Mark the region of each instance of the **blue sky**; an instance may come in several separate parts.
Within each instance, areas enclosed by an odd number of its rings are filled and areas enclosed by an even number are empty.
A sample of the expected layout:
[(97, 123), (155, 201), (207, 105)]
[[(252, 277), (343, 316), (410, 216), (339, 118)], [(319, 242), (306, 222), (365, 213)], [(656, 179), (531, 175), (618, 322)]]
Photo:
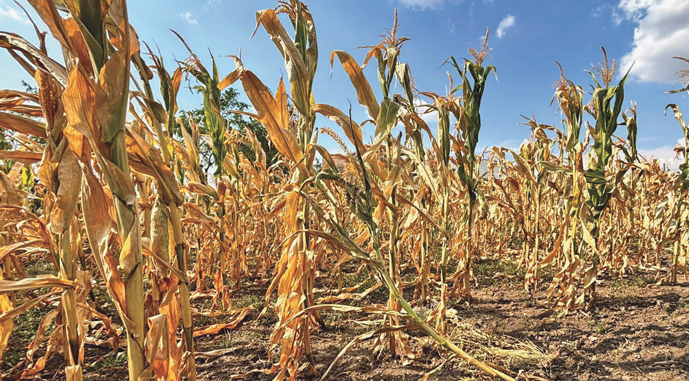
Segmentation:
[[(460, 58), (467, 57), (467, 47), (478, 47), (487, 27), (492, 31), (489, 43), (492, 50), (487, 62), (497, 67), (498, 79), (489, 79), (482, 107), (482, 126), (479, 148), (497, 145), (515, 148), (531, 133), (520, 116), (534, 114), (539, 122), (560, 126), (561, 117), (554, 106), (549, 105), (559, 73), (555, 60), (561, 63), (568, 78), (590, 90), (591, 78), (585, 71), (602, 60), (601, 46), (605, 46), (610, 58), (614, 58), (623, 71), (635, 62), (626, 89), (625, 106), (637, 101), (639, 113), (639, 146), (642, 154), (671, 162), (674, 157), (673, 147), (682, 136), (679, 126), (671, 115), (663, 115), (666, 103), (677, 103), (689, 114), (689, 103), (684, 95), (667, 95), (666, 90), (678, 87), (675, 72), (687, 66), (671, 56), (689, 56), (689, 0), (560, 1), (512, 0), (306, 0), (314, 17), (319, 40), (319, 66), (314, 93), (316, 102), (332, 104), (345, 110), (352, 101), (354, 119), (364, 121), (366, 111), (356, 103), (356, 94), (337, 60), (331, 74), (329, 59), (332, 50), (346, 50), (361, 62), (367, 51), (356, 47), (376, 44), (384, 31), (392, 26), (394, 8), (399, 12), (399, 33), (410, 38), (402, 48), (401, 61), (409, 63), (417, 87), (421, 90), (446, 94), (448, 70), (457, 78), (454, 68), (440, 65), (450, 55)], [(281, 77), (286, 76), (279, 53), (262, 28), (250, 39), (255, 26), (255, 11), (276, 6), (276, 0), (197, 0), (129, 0), (130, 19), (142, 41), (159, 46), (169, 69), (174, 67), (174, 59), (184, 59), (188, 53), (169, 29), (177, 30), (204, 62), (209, 62), (209, 48), (216, 59), (222, 77), (234, 68), (233, 61), (225, 56), (240, 53), (245, 66), (256, 73), (270, 89), (275, 89)], [(0, 0), (0, 29), (20, 34), (35, 42), (33, 30), (22, 11), (10, 0)], [(21, 79), (29, 81), (29, 76), (4, 51), (0, 53), (0, 88), (20, 88)], [(197, 107), (201, 100), (183, 88), (180, 92), (180, 105), (186, 109)], [(366, 72), (374, 90), (378, 87), (375, 65), (368, 65)], [(49, 51), (59, 58), (59, 48), (54, 41), (49, 44)], [(339, 150), (326, 136), (321, 143), (334, 150)], [(320, 118), (316, 126), (333, 126), (324, 118)], [(621, 126), (617, 133), (624, 138), (626, 131)], [(431, 128), (435, 129), (433, 118), (429, 117)]]

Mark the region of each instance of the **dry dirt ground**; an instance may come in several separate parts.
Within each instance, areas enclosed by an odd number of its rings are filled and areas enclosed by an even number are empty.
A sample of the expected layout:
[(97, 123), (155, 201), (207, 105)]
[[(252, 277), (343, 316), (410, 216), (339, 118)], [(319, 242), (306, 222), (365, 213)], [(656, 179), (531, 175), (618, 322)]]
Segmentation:
[[(450, 321), (449, 336), (478, 358), (486, 360), (512, 371), (552, 380), (689, 380), (689, 282), (682, 277), (680, 285), (655, 285), (655, 272), (641, 272), (625, 277), (607, 277), (598, 288), (599, 302), (593, 310), (559, 317), (538, 303), (547, 284), (542, 285), (536, 297), (522, 290), (522, 274), (515, 266), (496, 264), (492, 261), (478, 261), (474, 270), (477, 283), (473, 293), (475, 300), (470, 304), (449, 304), (456, 313)], [(378, 358), (372, 354), (374, 339), (354, 345), (334, 366), (330, 375), (332, 380), (419, 380), (426, 374), (434, 370), (427, 380), (486, 380), (490, 379), (416, 332), (409, 332), (409, 346), (417, 355), (417, 359), (398, 359), (388, 355)], [(214, 336), (197, 338), (196, 345), (199, 351), (225, 350), (222, 356), (196, 359), (199, 378), (203, 380), (224, 380), (243, 373), (248, 380), (272, 380), (273, 376), (251, 371), (269, 369), (273, 361), (268, 355), (270, 331), (277, 320), (270, 313), (257, 320), (257, 312), (248, 317), (237, 329)], [(323, 312), (328, 329), (315, 328), (312, 335), (316, 368), (322, 375), (348, 341), (373, 328), (355, 320), (366, 320), (364, 315)], [(117, 355), (98, 348), (86, 347), (87, 357), (85, 361), (85, 380), (113, 380), (126, 378), (126, 357), (121, 349)], [(252, 305), (260, 310), (266, 285), (249, 284), (232, 296), (236, 307)], [(44, 379), (63, 379), (62, 358), (58, 355), (53, 358), (40, 376)], [(386, 293), (381, 289), (360, 300), (349, 304), (367, 305), (386, 302)], [(11, 341), (11, 348), (19, 348), (31, 339), (29, 334)], [(504, 349), (530, 348), (529, 354), (522, 356)], [(2, 373), (6, 372), (7, 364), (3, 364)]]

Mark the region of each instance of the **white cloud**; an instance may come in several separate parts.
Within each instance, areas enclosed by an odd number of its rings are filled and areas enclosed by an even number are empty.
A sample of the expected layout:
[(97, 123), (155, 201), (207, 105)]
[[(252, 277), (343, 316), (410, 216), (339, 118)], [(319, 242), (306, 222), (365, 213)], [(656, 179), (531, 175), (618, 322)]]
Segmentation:
[(600, 18), (605, 15), (609, 13), (611, 17), (614, 24), (618, 26), (626, 19), (625, 12), (616, 6), (609, 3), (604, 3), (594, 8), (591, 13), (591, 16), (595, 18)]
[(510, 28), (515, 25), (516, 18), (512, 15), (507, 15), (499, 24), (497, 30), (497, 38), (502, 39), (507, 29)]
[(517, 139), (509, 139), (501, 141), (498, 146), (514, 150), (514, 151), (518, 151), (522, 145), (529, 142), (529, 139), (526, 138), (522, 140), (521, 141)]
[(612, 14), (612, 19), (615, 25), (618, 26), (625, 20), (625, 15), (618, 8), (614, 8), (612, 11), (611, 16)]
[(419, 98), (414, 98), (414, 102), (413, 102), (417, 112), (420, 116), (422, 120), (424, 120), (429, 127), (434, 126), (437, 124), (439, 117), (437, 112), (429, 107), (428, 106), (432, 104), (432, 100), (425, 101)]
[[(661, 165), (667, 165), (668, 170), (678, 170), (681, 163), (682, 159), (677, 157), (676, 153), (674, 150), (674, 146), (670, 145), (666, 145), (658, 147), (649, 149), (639, 149), (639, 155), (642, 156), (648, 160), (659, 160)], [(683, 138), (682, 141), (683, 146)]]
[(635, 24), (634, 37), (631, 51), (622, 57), (620, 73), (625, 73), (633, 63), (634, 65), (630, 76), (644, 82), (652, 82), (673, 83), (677, 80), (676, 72), (687, 67), (686, 63), (671, 58), (675, 56), (689, 56), (689, 46), (689, 1), (683, 0), (621, 0), (613, 14), (613, 22), (619, 23), (625, 20)]
[(186, 12), (181, 14), (182, 19), (183, 19), (192, 25), (196, 25), (197, 23), (197, 21), (196, 16), (189, 11)]
[(446, 0), (399, 0), (399, 2), (406, 6), (410, 8), (421, 9), (437, 9), (441, 7)]
[(430, 127), (437, 125), (439, 118), (438, 113), (435, 111), (429, 111), (431, 112), (427, 112), (420, 115), (421, 119)]
[(625, 17), (629, 19), (634, 19), (638, 20), (642, 18), (644, 14), (649, 8), (653, 6), (658, 5), (665, 0), (620, 0), (618, 7)]
[(23, 12), (14, 7), (8, 5), (3, 2), (5, 1), (0, 0), (0, 16), (9, 18), (22, 23), (26, 24), (30, 24), (29, 20)]

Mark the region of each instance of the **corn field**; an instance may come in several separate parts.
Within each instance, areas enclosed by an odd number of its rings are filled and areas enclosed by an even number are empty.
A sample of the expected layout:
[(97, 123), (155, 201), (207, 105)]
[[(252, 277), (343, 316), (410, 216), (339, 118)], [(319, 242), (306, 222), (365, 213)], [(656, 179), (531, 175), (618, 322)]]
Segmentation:
[[(535, 372), (536, 365), (505, 360), (527, 352), (543, 361), (546, 356), (535, 346), (513, 341), (485, 339), (478, 328), (457, 318), (477, 301), (477, 269), (483, 261), (514, 264), (523, 275), (516, 286), (548, 316), (563, 317), (594, 313), (600, 302), (599, 287), (646, 272), (654, 274), (653, 284), (673, 285), (686, 281), (689, 209), (686, 202), (689, 185), (689, 131), (679, 105), (667, 105), (668, 116), (678, 120), (677, 134), (685, 144), (674, 149), (683, 160), (678, 171), (667, 170), (637, 152), (637, 105), (624, 97), (626, 75), (602, 52), (603, 63), (591, 69), (592, 92), (566, 78), (566, 69), (554, 67), (552, 104), (563, 118), (560, 125), (539, 124), (535, 116), (522, 119), (532, 136), (517, 151), (497, 146), (481, 152), (481, 115), (495, 111), (480, 107), (485, 90), (489, 92), (499, 70), (489, 64), (488, 32), (481, 47), (469, 50), (470, 59), (447, 59), (447, 93), (421, 90), (401, 55), (405, 41), (395, 21), (359, 64), (347, 51), (326, 52), (333, 71), (344, 71), (350, 80), (358, 101), (347, 110), (317, 102), (312, 93), (319, 55), (316, 23), (305, 3), (290, 0), (256, 13), (256, 27), (265, 30), (283, 58), (286, 77), (277, 84), (265, 84), (234, 55), (235, 71), (220, 74), (213, 59), (203, 59), (178, 35), (189, 56), (173, 65), (139, 39), (128, 19), (126, 0), (76, 1), (27, 0), (39, 16), (36, 45), (15, 33), (0, 31), (0, 46), (33, 78), (37, 91), (0, 90), (0, 287), (0, 354), (21, 349), (20, 361), (1, 360), (3, 379), (40, 378), (52, 362), (56, 377), (71, 380), (89, 379), (91, 354), (126, 353), (121, 362), (130, 380), (213, 379), (199, 367), (216, 356), (232, 356), (232, 351), (196, 348), (195, 342), (217, 336), (232, 337), (252, 323), (270, 324), (270, 334), (256, 339), (265, 343), (267, 362), (227, 379), (343, 379), (341, 361), (365, 342), (380, 362), (414, 361), (425, 356), (440, 356), (446, 360), (421, 378), (429, 381), (446, 361), (456, 361), (478, 379), (543, 380), (551, 376)], [(271, 162), (254, 132), (230, 128), (220, 109), (221, 92), (233, 86), (247, 96), (253, 109), (240, 114), (261, 123), (279, 156)], [(340, 345), (326, 363), (317, 347), (322, 333), (331, 330), (333, 315), (366, 328)], [(184, 80), (190, 81), (203, 105), (202, 126), (179, 111), (177, 97)], [(40, 311), (40, 318), (24, 348), (12, 348), (17, 324)], [(62, 56), (48, 55), (42, 28), (61, 44)], [(212, 173), (203, 172), (200, 163), (201, 144), (211, 146)], [(341, 146), (336, 154), (318, 143), (324, 134)], [(238, 303), (239, 295), (253, 292), (259, 303)], [(353, 120), (352, 107), (366, 110), (367, 120)], [(364, 76), (366, 65), (377, 66), (378, 80)], [(319, 126), (325, 119), (335, 122), (339, 130)], [(420, 339), (434, 352), (417, 350)], [(425, 121), (430, 113), (437, 113), (437, 124)]]

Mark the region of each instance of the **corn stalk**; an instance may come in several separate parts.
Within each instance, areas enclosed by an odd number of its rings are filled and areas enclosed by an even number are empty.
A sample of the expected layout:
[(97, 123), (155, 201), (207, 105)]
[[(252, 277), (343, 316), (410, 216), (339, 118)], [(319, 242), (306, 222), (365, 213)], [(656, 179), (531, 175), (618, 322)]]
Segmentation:
[(617, 86), (610, 86), (610, 82), (615, 71), (615, 62), (609, 67), (605, 50), (603, 49), (605, 57), (605, 67), (600, 70), (603, 83), (599, 82), (594, 73), (590, 72), (596, 84), (592, 100), (593, 106), (590, 110), (596, 120), (595, 127), (593, 132), (594, 144), (593, 149), (596, 154), (596, 160), (589, 163), (589, 167), (584, 173), (588, 188), (589, 197), (587, 203), (591, 211), (591, 219), (592, 223), (591, 234), (593, 241), (589, 243), (592, 247), (593, 253), (591, 266), (586, 269), (583, 287), (589, 298), (588, 305), (595, 303), (595, 288), (600, 256), (599, 242), (601, 226), (601, 218), (616, 187), (625, 171), (618, 172), (615, 178), (611, 181), (606, 178), (606, 171), (612, 158), (612, 137), (618, 125), (618, 119), (622, 110), (622, 106), (624, 99), (624, 86), (628, 73), (623, 77)]
[(492, 66), (482, 67), (483, 61), (488, 56), (487, 44), (489, 33), (487, 30), (480, 53), (470, 48), (470, 52), (474, 57), (474, 61), (465, 60), (465, 64), (460, 67), (454, 57), (450, 57), (451, 62), (462, 78), (462, 84), (453, 90), (454, 92), (462, 88), (462, 107), (457, 112), (457, 125), (459, 141), (463, 142), (464, 147), (456, 150), (458, 163), (457, 168), (458, 175), (467, 190), (468, 203), (465, 220), (467, 228), (467, 249), (460, 257), (457, 272), (457, 281), (453, 291), (459, 294), (463, 299), (471, 299), (471, 270), (472, 256), (475, 249), (473, 244), (474, 240), (473, 222), (475, 215), (474, 210), (478, 198), (482, 196), (479, 187), (479, 181), (476, 174), (477, 162), (475, 150), (477, 145), (481, 124), (480, 108), (487, 79), (491, 72), (497, 70)]

